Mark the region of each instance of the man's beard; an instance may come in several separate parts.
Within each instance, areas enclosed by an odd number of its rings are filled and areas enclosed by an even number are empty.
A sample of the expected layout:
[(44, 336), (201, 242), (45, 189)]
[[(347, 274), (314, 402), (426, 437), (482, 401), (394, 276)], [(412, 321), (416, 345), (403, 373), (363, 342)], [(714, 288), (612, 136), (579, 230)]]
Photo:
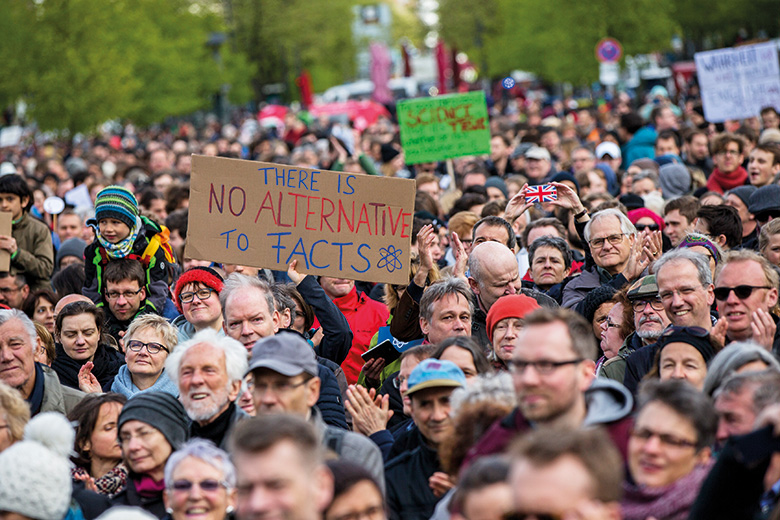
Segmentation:
[[(202, 422), (214, 419), (223, 407), (229, 403), (229, 388), (225, 388), (223, 392), (212, 392), (212, 397), (202, 400), (197, 401), (193, 400), (188, 396), (183, 399), (185, 409), (189, 417), (194, 421)], [(193, 394), (198, 392), (189, 392)]]

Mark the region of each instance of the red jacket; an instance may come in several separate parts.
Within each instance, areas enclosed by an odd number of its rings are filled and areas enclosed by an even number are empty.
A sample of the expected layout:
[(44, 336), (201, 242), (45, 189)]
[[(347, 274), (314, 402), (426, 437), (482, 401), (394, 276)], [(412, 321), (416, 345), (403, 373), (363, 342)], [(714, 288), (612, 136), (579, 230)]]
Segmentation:
[(356, 384), (359, 374), (364, 364), (361, 354), (367, 351), (372, 337), (376, 334), (380, 327), (385, 326), (389, 317), (389, 311), (385, 305), (369, 298), (365, 293), (358, 294), (357, 289), (353, 287), (352, 291), (343, 297), (335, 298), (333, 301), (346, 318), (353, 333), (353, 339), (352, 346), (341, 366), (348, 384)]

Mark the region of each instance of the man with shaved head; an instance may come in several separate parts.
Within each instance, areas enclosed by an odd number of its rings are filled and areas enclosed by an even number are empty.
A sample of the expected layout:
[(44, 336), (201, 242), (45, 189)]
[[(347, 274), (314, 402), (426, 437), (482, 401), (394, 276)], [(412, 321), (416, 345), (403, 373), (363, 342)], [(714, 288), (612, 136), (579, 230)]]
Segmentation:
[(506, 246), (498, 242), (488, 241), (474, 247), (468, 259), (469, 274), (468, 281), (477, 303), (472, 320), (472, 338), (485, 348), (490, 349), (491, 345), (486, 332), (486, 316), (492, 306), (500, 297), (521, 292), (536, 299), (543, 306), (554, 307), (558, 304), (551, 298), (537, 291), (521, 288), (517, 259), (512, 251)]

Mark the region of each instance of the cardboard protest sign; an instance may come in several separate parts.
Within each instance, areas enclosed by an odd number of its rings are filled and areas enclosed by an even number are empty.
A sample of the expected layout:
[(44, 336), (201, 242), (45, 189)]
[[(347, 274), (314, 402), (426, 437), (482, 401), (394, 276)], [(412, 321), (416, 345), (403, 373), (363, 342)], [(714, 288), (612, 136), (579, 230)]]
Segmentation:
[(461, 156), (489, 154), (490, 150), (490, 132), (487, 108), (484, 91), (405, 100), (398, 103), (397, 108), (401, 139), (406, 162), (412, 164), (442, 160)]
[(695, 61), (705, 118), (711, 122), (721, 122), (732, 119), (741, 119), (758, 116), (762, 107), (773, 106), (780, 111), (780, 71), (776, 44), (771, 42), (695, 53)]
[(192, 165), (186, 257), (286, 271), (289, 263), (298, 259), (298, 270), (313, 274), (396, 284), (408, 284), (411, 236), (415, 191), (415, 181), (266, 163), (194, 155)]
[[(0, 235), (12, 237), (12, 212), (0, 212)], [(10, 269), (10, 253), (6, 250), (0, 250), (0, 271), (8, 272)]]

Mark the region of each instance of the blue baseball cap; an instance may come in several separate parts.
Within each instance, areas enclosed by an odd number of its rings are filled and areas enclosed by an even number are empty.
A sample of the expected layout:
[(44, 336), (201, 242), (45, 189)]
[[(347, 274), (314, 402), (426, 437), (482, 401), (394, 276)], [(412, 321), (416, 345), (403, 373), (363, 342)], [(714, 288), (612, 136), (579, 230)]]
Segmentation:
[(465, 376), (461, 369), (452, 362), (444, 360), (432, 359), (426, 359), (417, 365), (411, 373), (408, 380), (408, 388), (404, 395), (407, 396), (418, 391), (429, 388), (446, 387), (461, 387), (466, 386), (466, 381)]

